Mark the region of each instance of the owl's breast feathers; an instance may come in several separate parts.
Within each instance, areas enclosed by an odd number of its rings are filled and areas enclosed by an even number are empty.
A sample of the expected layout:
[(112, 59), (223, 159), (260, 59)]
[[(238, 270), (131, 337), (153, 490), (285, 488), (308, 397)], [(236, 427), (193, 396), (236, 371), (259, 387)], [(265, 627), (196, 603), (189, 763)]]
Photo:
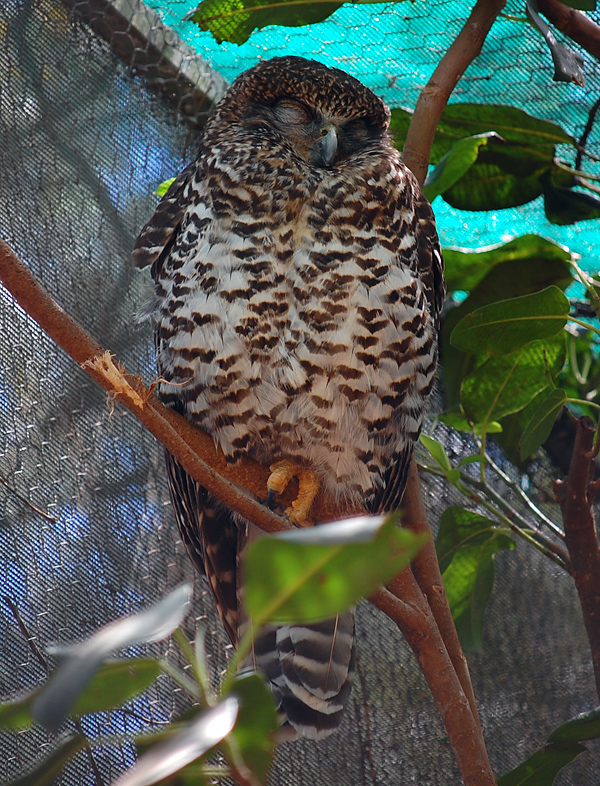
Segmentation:
[[(155, 275), (162, 302), (157, 322), (158, 354), (161, 377), (173, 384), (162, 386), (167, 403), (184, 402), (187, 413), (211, 434), (231, 461), (246, 453), (266, 462), (285, 456), (305, 462), (320, 474), (326, 492), (355, 503), (380, 490), (387, 467), (419, 433), (423, 401), (433, 383), (438, 303), (433, 295), (439, 254), (432, 216), (413, 179), (392, 149), (368, 149), (332, 170), (314, 170), (292, 155), (274, 157), (265, 148), (249, 152), (237, 142), (204, 149), (197, 162), (168, 192), (160, 219), (171, 219), (169, 207), (179, 201), (178, 225), (169, 241), (168, 255), (155, 256)], [(155, 248), (158, 228), (150, 226), (144, 231)]]

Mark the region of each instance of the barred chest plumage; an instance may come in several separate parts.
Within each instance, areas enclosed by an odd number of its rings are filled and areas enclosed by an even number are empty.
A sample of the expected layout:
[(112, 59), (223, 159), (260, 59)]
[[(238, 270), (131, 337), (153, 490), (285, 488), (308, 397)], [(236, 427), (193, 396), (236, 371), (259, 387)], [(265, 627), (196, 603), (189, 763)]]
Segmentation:
[(368, 147), (334, 169), (314, 169), (283, 147), (274, 159), (273, 150), (230, 137), (228, 142), (215, 141), (199, 159), (185, 194), (186, 211), (178, 238), (158, 273), (157, 288), (161, 300), (157, 333), (163, 399), (184, 403), (188, 416), (209, 433), (232, 461), (247, 453), (266, 464), (284, 457), (296, 459), (317, 472), (324, 491), (339, 501), (362, 503), (379, 490), (392, 459), (407, 452), (419, 433), (424, 400), (431, 387), (435, 364), (434, 324), (419, 271), (415, 185), (392, 148)]

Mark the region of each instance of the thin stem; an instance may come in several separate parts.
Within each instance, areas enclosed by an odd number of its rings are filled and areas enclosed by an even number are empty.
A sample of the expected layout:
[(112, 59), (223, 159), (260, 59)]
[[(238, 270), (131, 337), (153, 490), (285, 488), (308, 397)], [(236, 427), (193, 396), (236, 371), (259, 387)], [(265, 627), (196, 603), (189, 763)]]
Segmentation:
[(518, 483), (512, 480), (494, 461), (490, 455), (486, 453), (485, 457), (493, 471), (546, 526), (552, 531), (554, 535), (564, 541), (564, 532), (548, 517), (540, 510), (530, 498), (521, 488)]
[(197, 660), (195, 652), (182, 628), (177, 628), (172, 635), (174, 639), (191, 668), (195, 678), (197, 687), (201, 697), (201, 704), (204, 706), (211, 706), (210, 697), (206, 691), (203, 676), (197, 672)]
[(162, 659), (160, 662), (161, 667), (168, 676), (187, 693), (201, 704), (203, 698), (202, 693), (197, 684), (191, 680), (178, 669), (172, 666), (166, 659)]
[(569, 316), (568, 321), (578, 324), (584, 327), (588, 330), (593, 332), (600, 337), (600, 329), (592, 325), (585, 321), (575, 317)]

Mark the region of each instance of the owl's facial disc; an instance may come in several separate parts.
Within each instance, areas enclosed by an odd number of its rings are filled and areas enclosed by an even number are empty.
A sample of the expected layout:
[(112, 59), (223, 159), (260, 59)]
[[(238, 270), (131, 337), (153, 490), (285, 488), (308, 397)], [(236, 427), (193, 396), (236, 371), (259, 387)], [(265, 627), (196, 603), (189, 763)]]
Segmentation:
[(367, 144), (381, 137), (385, 133), (384, 129), (369, 124), (365, 117), (331, 117), (292, 98), (282, 97), (273, 105), (253, 103), (244, 119), (244, 125), (254, 133), (266, 133), (273, 131), (282, 136), (293, 148), (294, 152), (311, 165), (321, 168), (330, 168), (340, 161), (349, 157), (363, 148)]

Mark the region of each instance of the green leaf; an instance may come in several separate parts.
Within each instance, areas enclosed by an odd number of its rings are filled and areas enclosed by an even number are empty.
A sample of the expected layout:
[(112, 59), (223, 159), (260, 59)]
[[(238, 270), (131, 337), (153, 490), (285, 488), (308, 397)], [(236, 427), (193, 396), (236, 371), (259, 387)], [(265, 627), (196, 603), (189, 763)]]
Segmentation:
[(540, 292), (494, 303), (478, 309), (460, 321), (453, 331), (449, 342), (460, 351), (479, 354), (504, 355), (522, 347), (533, 341), (553, 337), (563, 329), (567, 321), (570, 305), (564, 293), (557, 286), (550, 286)]
[(426, 537), (417, 536), (396, 526), (397, 516), (358, 518), (258, 539), (249, 546), (243, 567), (244, 595), (247, 610), (257, 627), (268, 622), (281, 624), (314, 623), (332, 618), (373, 593), (405, 567), (426, 541)]
[(279, 728), (279, 724), (272, 693), (267, 687), (263, 678), (255, 673), (242, 672), (236, 677), (230, 692), (237, 697), (240, 703), (239, 715), (232, 735), (246, 767), (250, 769), (260, 784), (267, 785), (267, 776), (273, 757), (275, 742), (275, 736)]
[(491, 419), (501, 420), (504, 416), (523, 409), (539, 392), (547, 387), (546, 366), (553, 377), (560, 371), (565, 361), (566, 353), (564, 334), (552, 340), (534, 342), (508, 355), (489, 358), (465, 379), (461, 387), (461, 402), (466, 414), (476, 422), (484, 422)]
[[(77, 699), (72, 709), (72, 714), (78, 716), (111, 709), (121, 706), (146, 689), (162, 671), (158, 661), (152, 658), (132, 658), (106, 662)], [(34, 701), (43, 688), (37, 688), (17, 698), (0, 704), (0, 728), (18, 730), (32, 726), (34, 722), (31, 710)]]
[(420, 434), (420, 441), (425, 447), (440, 467), (445, 471), (449, 471), (453, 469), (452, 465), (446, 451), (444, 446), (440, 442), (424, 434)]
[(238, 715), (239, 705), (238, 699), (233, 696), (229, 696), (215, 706), (204, 711), (196, 719), (174, 735), (153, 747), (140, 757), (136, 764), (117, 779), (112, 786), (150, 786), (178, 772), (192, 762), (205, 755), (222, 741), (233, 729)]
[(563, 724), (553, 731), (549, 737), (547, 742), (566, 742), (590, 740), (600, 738), (600, 707), (593, 710), (578, 715)]
[(487, 146), (480, 149), (477, 161), (465, 172), (464, 176), (443, 194), (443, 199), (458, 210), (485, 211), (510, 208), (527, 203), (540, 196), (543, 190), (541, 179), (556, 168), (554, 150), (551, 146), (527, 147), (490, 140)]
[(596, 739), (600, 737), (600, 707), (579, 715), (566, 722), (553, 731), (543, 748), (532, 755), (511, 772), (504, 775), (498, 781), (498, 786), (551, 786), (560, 770), (576, 758), (579, 754), (588, 749), (579, 743), (584, 740)]
[(494, 554), (501, 549), (514, 549), (514, 542), (510, 537), (498, 531), (493, 522), (484, 517), (458, 507), (450, 507), (442, 513), (436, 547), (447, 595), (463, 648), (468, 651), (480, 649), (482, 640), (485, 608), (490, 597), (494, 582)]
[[(474, 431), (481, 436), (484, 433), (501, 433), (503, 429), (501, 424), (494, 421), (483, 424), (475, 424), (469, 421), (463, 413), (445, 413), (438, 416), (439, 420), (446, 425), (459, 431), (470, 433)], [(460, 462), (461, 465), (466, 462), (466, 459)]]
[(165, 195), (175, 180), (177, 178), (172, 177), (160, 183), (155, 192), (155, 194), (161, 197)]
[(60, 738), (54, 745), (50, 753), (22, 775), (8, 782), (4, 782), (3, 786), (52, 786), (61, 775), (68, 761), (87, 744), (85, 737), (78, 735), (67, 735)]
[(585, 746), (575, 743), (561, 743), (551, 742), (524, 761), (515, 769), (499, 778), (497, 782), (498, 786), (551, 786), (562, 768), (571, 762), (582, 752), (586, 750)]
[(537, 409), (522, 435), (520, 442), (520, 455), (522, 460), (524, 460), (533, 454), (546, 440), (550, 434), (558, 412), (567, 400), (567, 396), (564, 390), (560, 389), (553, 389), (542, 402)]
[(204, 31), (210, 31), (218, 43), (225, 41), (241, 44), (247, 41), (254, 30), (270, 25), (303, 26), (323, 21), (341, 7), (342, 2), (314, 2), (314, 0), (280, 0), (276, 2), (269, 0), (202, 0), (196, 9), (187, 15), (184, 19), (193, 21)]
[(132, 646), (164, 639), (179, 625), (185, 616), (192, 594), (191, 584), (182, 584), (157, 604), (137, 614), (122, 618), (103, 627), (83, 643), (60, 650), (62, 654), (66, 652), (69, 656), (52, 675), (47, 685), (35, 699), (33, 705), (34, 719), (51, 730), (57, 729), (71, 711), (77, 699), (106, 659), (114, 652)]
[(498, 138), (494, 132), (487, 132), (479, 135), (464, 138), (458, 141), (439, 162), (433, 171), (428, 175), (422, 191), (431, 203), (436, 197), (452, 187), (465, 173), (477, 159), (481, 147), (487, 144), (490, 138)]
[[(568, 250), (538, 235), (529, 234), (516, 238), (506, 243), (492, 248), (472, 251), (457, 249), (445, 248), (443, 252), (445, 265), (445, 277), (448, 291), (462, 290), (471, 291), (488, 275), (493, 268), (507, 262), (527, 265), (540, 263), (544, 264), (547, 284), (566, 285), (572, 281), (572, 275), (569, 263), (573, 255)], [(546, 277), (553, 273), (553, 278)]]
[(550, 50), (555, 69), (554, 76), (554, 81), (572, 82), (580, 86), (585, 86), (586, 82), (582, 69), (584, 62), (580, 54), (574, 50), (568, 48), (557, 41), (550, 27), (539, 15), (538, 0), (526, 0), (526, 12), (530, 21), (540, 32), (544, 38)]
[(39, 688), (12, 699), (3, 701), (0, 705), (0, 728), (16, 731), (31, 727), (34, 723), (31, 711), (31, 704), (39, 692)]
[[(471, 103), (452, 103), (446, 107), (437, 129), (432, 149), (431, 162), (435, 165), (460, 139), (492, 131), (501, 137), (508, 144), (528, 148), (552, 148), (557, 144), (569, 144), (575, 146), (575, 139), (563, 130), (558, 124), (538, 118), (510, 105), (479, 104)], [(393, 109), (391, 117), (390, 130), (398, 147), (402, 147), (413, 113), (405, 109)]]
[(596, 219), (600, 217), (600, 199), (593, 194), (576, 191), (570, 188), (558, 187), (553, 184), (550, 177), (543, 179), (544, 205), (546, 217), (552, 223), (558, 225), (570, 225), (579, 221)]

